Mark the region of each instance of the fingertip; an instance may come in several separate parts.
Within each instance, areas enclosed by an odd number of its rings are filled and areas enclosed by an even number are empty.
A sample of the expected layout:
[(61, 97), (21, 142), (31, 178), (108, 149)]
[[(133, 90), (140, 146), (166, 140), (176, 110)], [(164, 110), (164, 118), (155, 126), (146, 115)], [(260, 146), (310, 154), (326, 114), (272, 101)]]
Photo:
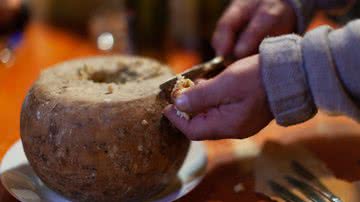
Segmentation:
[(198, 141), (216, 139), (220, 139), (214, 135), (216, 135), (216, 131), (217, 123), (213, 123), (212, 120), (208, 119), (206, 114), (199, 114), (195, 116), (190, 120), (183, 119), (176, 115), (176, 110), (173, 106), (168, 113), (167, 117), (172, 124), (177, 128), (189, 139), (193, 141)]
[[(203, 140), (205, 138), (202, 138), (202, 134), (199, 134), (198, 130), (195, 129), (198, 129), (193, 127), (201, 127), (202, 125), (201, 121), (197, 120), (196, 123), (197, 124), (191, 123), (191, 120), (187, 120), (179, 117), (176, 113), (176, 109), (175, 109), (174, 105), (168, 105), (164, 110), (164, 114), (173, 125), (177, 128), (189, 139), (195, 141)], [(195, 118), (198, 119), (199, 119), (199, 117)]]
[(176, 97), (175, 104), (175, 105), (179, 110), (184, 111), (190, 111), (191, 106), (190, 105), (189, 97), (185, 94), (180, 95), (177, 99)]
[(234, 49), (234, 54), (239, 58), (241, 58), (257, 53), (258, 51), (259, 46), (263, 39), (269, 34), (270, 34), (271, 27), (271, 23), (265, 23), (259, 14), (256, 14), (247, 27), (243, 33), (242, 33), (237, 42)]
[(255, 35), (253, 38), (247, 37), (243, 37), (240, 39), (239, 40), (234, 50), (234, 55), (239, 59), (241, 59), (257, 53), (259, 44), (258, 40)]
[(233, 41), (233, 37), (234, 33), (232, 33), (231, 29), (225, 26), (222, 25), (217, 27), (212, 39), (212, 45), (215, 50), (217, 55), (226, 55), (230, 52)]
[(240, 58), (246, 57), (248, 50), (248, 49), (244, 43), (238, 43), (238, 46), (237, 44), (234, 50), (234, 54), (237, 58), (242, 59)]
[(224, 89), (221, 88), (223, 82), (218, 80), (216, 76), (213, 79), (205, 80), (183, 92), (175, 101), (175, 107), (181, 111), (193, 114), (198, 114), (204, 112), (213, 107), (221, 103), (224, 96)]
[(177, 115), (177, 110), (174, 105), (170, 105), (164, 108), (166, 109), (163, 110), (163, 114), (175, 125), (178, 127), (179, 126), (183, 126), (184, 124), (184, 122), (188, 121), (182, 118)]
[(178, 128), (182, 127), (183, 124), (181, 118), (178, 116), (174, 105), (170, 105), (168, 106), (163, 110), (163, 114), (172, 124)]
[(170, 121), (174, 119), (173, 116), (174, 118), (174, 114), (176, 117), (176, 111), (174, 107), (174, 105), (169, 105), (165, 107), (162, 112), (164, 116), (166, 116)]
[(162, 113), (165, 114), (169, 113), (171, 111), (172, 105), (168, 105), (163, 109)]
[(192, 131), (190, 124), (190, 120), (187, 120), (178, 116), (176, 113), (176, 109), (173, 107), (169, 107), (164, 114), (172, 124), (184, 134), (188, 139), (193, 140), (197, 139), (197, 138)]

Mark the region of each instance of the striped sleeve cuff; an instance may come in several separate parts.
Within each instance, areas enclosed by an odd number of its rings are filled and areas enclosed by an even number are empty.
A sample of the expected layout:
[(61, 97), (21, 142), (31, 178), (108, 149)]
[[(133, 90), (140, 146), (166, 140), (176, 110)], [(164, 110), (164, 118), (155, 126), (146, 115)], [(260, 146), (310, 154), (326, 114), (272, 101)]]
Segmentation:
[(312, 98), (310, 89), (309, 89), (306, 78), (306, 74), (303, 67), (303, 63), (301, 51), (301, 37), (294, 35), (284, 35), (286, 36), (268, 38), (263, 41), (260, 46), (260, 62), (262, 74), (262, 77), (268, 100), (272, 112), (278, 124), (283, 126), (287, 126), (303, 122), (311, 118), (316, 114), (317, 110)]

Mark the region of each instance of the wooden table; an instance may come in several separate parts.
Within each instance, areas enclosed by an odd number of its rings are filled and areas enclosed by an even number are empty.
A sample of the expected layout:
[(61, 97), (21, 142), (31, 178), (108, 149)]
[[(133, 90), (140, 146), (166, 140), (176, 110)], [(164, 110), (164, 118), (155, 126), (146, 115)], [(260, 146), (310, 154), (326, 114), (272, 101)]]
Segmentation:
[[(19, 137), (19, 117), (21, 104), (27, 91), (42, 69), (50, 65), (72, 58), (100, 54), (91, 43), (71, 33), (38, 23), (31, 23), (26, 30), (24, 40), (16, 52), (16, 59), (14, 65), (9, 68), (0, 67), (0, 160), (6, 151)], [(271, 139), (288, 144), (304, 144), (311, 150), (333, 170), (337, 177), (352, 181), (360, 179), (360, 126), (353, 121), (344, 117), (332, 118), (323, 115), (319, 115), (307, 123), (287, 128), (282, 128), (272, 123), (257, 135), (245, 141), (253, 141), (260, 145)], [(267, 201), (265, 196), (257, 194), (253, 191), (254, 182), (251, 170), (244, 168), (244, 161), (241, 157), (244, 140), (223, 140), (221, 141), (207, 141), (209, 161), (208, 172), (203, 182), (193, 191), (179, 201), (233, 202), (238, 201)], [(178, 72), (199, 61), (198, 57), (190, 52), (174, 51), (169, 53), (167, 60)], [(16, 201), (0, 184), (0, 201)], [(322, 24), (331, 23), (320, 14), (312, 24), (312, 28)], [(245, 190), (237, 193), (232, 188), (241, 181), (245, 186)]]

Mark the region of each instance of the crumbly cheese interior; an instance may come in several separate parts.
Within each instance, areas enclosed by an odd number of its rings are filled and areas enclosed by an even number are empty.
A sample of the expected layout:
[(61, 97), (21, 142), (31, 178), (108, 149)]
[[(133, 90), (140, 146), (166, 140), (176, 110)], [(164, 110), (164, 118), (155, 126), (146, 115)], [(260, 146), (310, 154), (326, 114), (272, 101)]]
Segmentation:
[[(176, 98), (180, 96), (180, 95), (191, 87), (195, 85), (194, 82), (189, 79), (188, 79), (181, 75), (177, 75), (177, 81), (171, 93), (171, 96), (174, 101), (175, 101)], [(183, 112), (179, 110), (175, 107), (176, 111), (177, 109), (177, 114), (178, 116), (187, 120), (191, 119), (190, 118), (190, 115), (185, 112)]]

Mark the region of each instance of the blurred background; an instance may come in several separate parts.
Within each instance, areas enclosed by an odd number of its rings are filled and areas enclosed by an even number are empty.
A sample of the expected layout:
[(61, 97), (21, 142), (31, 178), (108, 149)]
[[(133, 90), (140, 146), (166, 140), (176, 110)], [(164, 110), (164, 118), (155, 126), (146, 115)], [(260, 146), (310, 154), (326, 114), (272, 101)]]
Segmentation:
[[(12, 66), (14, 58), (13, 52), (20, 43), (23, 37), (23, 32), (28, 25), (47, 26), (60, 29), (64, 32), (68, 32), (82, 39), (87, 41), (101, 53), (119, 53), (143, 55), (153, 57), (176, 66), (183, 64), (176, 62), (179, 56), (186, 58), (194, 63), (211, 58), (214, 54), (210, 45), (210, 41), (216, 22), (230, 0), (121, 0), (29, 0), (0, 0), (0, 65)], [(358, 3), (351, 11), (342, 16), (328, 14), (332, 19), (342, 24), (353, 18), (358, 17), (360, 7)], [(51, 27), (50, 29), (44, 32), (51, 32)]]
[[(198, 51), (206, 57), (211, 53), (210, 47), (206, 47), (212, 31), (218, 17), (223, 9), (227, 4), (228, 0), (214, 0), (210, 1), (202, 0), (95, 0), (33, 0), (32, 5), (33, 10), (36, 14), (37, 19), (41, 19), (52, 24), (66, 28), (88, 37), (97, 43), (98, 48), (105, 51), (109, 50), (131, 54), (138, 54), (164, 58), (167, 51), (178, 48), (184, 48), (189, 50)], [(110, 46), (110, 42), (113, 42), (113, 46)]]
[(182, 54), (194, 61), (207, 59), (213, 56), (213, 51), (209, 43), (215, 23), (230, 0), (214, 0), (210, 1), (202, 0), (75, 0), (0, 0), (0, 28), (1, 60), (3, 64), (7, 63), (11, 67), (12, 53), (17, 45), (21, 44), (22, 33), (28, 25), (39, 24), (58, 28), (76, 35), (82, 39), (88, 40), (101, 53), (119, 53), (143, 55), (157, 58), (167, 63), (174, 54)]

